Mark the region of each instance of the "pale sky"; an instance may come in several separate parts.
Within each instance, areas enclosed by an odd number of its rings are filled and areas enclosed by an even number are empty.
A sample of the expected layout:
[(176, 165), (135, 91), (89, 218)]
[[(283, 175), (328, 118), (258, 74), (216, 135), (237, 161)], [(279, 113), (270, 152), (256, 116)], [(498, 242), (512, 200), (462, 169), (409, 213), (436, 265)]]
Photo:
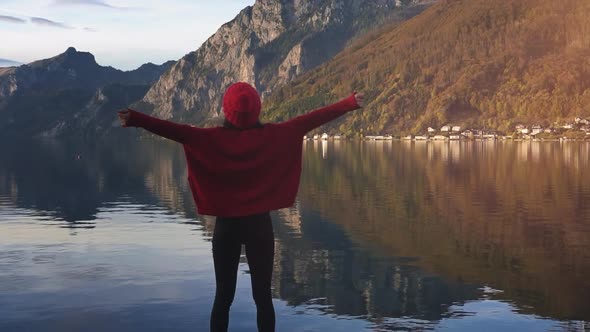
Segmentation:
[(81, 51), (86, 51), (94, 54), (98, 63), (125, 70), (133, 69), (146, 62), (161, 63), (168, 60), (177, 60), (187, 53), (196, 49), (224, 23), (230, 21), (245, 7), (253, 4), (256, 0), (60, 0), (0, 0), (0, 58), (26, 63), (63, 53), (70, 45)]

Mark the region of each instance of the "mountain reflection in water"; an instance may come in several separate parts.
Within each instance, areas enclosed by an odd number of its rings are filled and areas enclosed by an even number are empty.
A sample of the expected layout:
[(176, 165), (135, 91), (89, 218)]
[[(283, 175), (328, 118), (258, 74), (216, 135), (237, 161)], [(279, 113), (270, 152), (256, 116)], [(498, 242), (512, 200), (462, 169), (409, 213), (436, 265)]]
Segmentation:
[[(475, 326), (516, 330), (583, 329), (589, 320), (590, 272), (590, 143), (490, 142), (315, 142), (304, 143), (304, 169), (296, 206), (273, 213), (277, 240), (273, 284), (281, 330), (438, 329), (471, 330)], [(84, 329), (152, 330), (171, 325), (186, 331), (206, 326), (214, 286), (209, 242), (215, 219), (197, 215), (187, 186), (184, 156), (180, 147), (167, 142), (151, 141), (99, 142), (89, 146), (78, 142), (25, 142), (3, 145), (0, 166), (0, 312), (6, 313), (0, 329), (60, 330), (56, 322), (70, 321), (74, 311), (81, 317), (94, 312)], [(241, 266), (239, 291), (232, 312), (232, 327), (253, 329), (246, 264)], [(103, 313), (116, 306), (118, 313)], [(55, 286), (72, 281), (72, 287)]]

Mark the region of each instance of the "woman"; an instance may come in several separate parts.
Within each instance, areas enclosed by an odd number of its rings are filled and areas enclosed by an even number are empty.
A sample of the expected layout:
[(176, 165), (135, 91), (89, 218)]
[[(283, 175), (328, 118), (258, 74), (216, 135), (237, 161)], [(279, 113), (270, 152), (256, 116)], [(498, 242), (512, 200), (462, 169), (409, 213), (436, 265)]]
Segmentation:
[(227, 331), (230, 307), (234, 297), (241, 245), (245, 245), (246, 255), (250, 270), (253, 294), (257, 309), (257, 322), (259, 331), (275, 331), (275, 317), (271, 293), (271, 281), (274, 252), (274, 236), (269, 211), (292, 206), (295, 200), (300, 178), (303, 137), (309, 131), (363, 105), (363, 95), (356, 93), (337, 103), (277, 124), (260, 124), (259, 119), (261, 104), (259, 93), (247, 83), (240, 82), (230, 86), (223, 97), (224, 127), (200, 128), (157, 119), (130, 109), (118, 112), (122, 127), (141, 127), (157, 135), (162, 136), (183, 144), (188, 166), (188, 180), (199, 214), (217, 216), (212, 243), (216, 283), (216, 293), (210, 321), (211, 331)]

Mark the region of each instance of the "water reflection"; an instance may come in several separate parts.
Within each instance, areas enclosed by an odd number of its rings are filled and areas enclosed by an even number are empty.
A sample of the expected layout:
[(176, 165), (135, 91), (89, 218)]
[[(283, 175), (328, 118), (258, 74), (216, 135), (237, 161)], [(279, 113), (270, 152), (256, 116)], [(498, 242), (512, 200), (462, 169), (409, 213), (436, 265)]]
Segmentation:
[[(387, 330), (444, 328), (472, 330), (480, 324), (516, 330), (579, 329), (590, 317), (590, 311), (585, 305), (590, 295), (590, 213), (589, 149), (587, 144), (522, 142), (430, 143), (395, 142), (322, 142), (305, 143), (304, 171), (297, 205), (275, 213), (276, 252), (273, 284), (275, 297), (283, 301), (282, 330), (364, 329)], [(0, 161), (0, 308), (12, 318), (3, 327), (34, 327), (63, 319), (70, 310), (107, 329), (154, 330), (173, 319), (179, 330), (192, 330), (206, 322), (213, 284), (209, 241), (215, 220), (196, 214), (186, 183), (185, 163), (181, 148), (167, 142), (143, 141), (122, 145), (107, 141), (90, 147), (79, 143), (40, 142), (4, 145)], [(252, 310), (247, 285), (235, 304)], [(235, 326), (252, 329), (252, 318), (236, 315)], [(156, 312), (166, 312), (150, 323), (136, 323)], [(116, 318), (129, 324), (107, 326), (103, 321)], [(43, 306), (53, 308), (35, 319)], [(188, 308), (205, 310), (195, 317)], [(92, 317), (80, 313), (98, 308)], [(349, 318), (336, 324), (331, 318)], [(248, 267), (241, 267), (243, 278)]]
[(319, 158), (319, 153), (309, 144), (300, 198), (304, 205), (322, 213), (325, 218), (342, 226), (355, 243), (368, 244), (383, 255), (420, 257), (418, 265), (426, 270), (449, 279), (491, 285), (505, 291), (496, 298), (514, 301), (521, 311), (565, 319), (588, 319), (590, 312), (586, 304), (590, 294), (590, 209), (590, 185), (587, 144), (517, 143), (450, 143), (418, 144), (402, 142), (391, 144), (347, 144), (324, 160)]

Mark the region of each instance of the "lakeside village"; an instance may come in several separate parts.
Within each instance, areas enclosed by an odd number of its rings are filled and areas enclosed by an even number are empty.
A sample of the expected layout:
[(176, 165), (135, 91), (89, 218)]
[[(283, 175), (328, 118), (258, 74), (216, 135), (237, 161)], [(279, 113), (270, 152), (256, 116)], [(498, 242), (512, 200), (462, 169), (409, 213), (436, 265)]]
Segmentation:
[[(516, 126), (514, 132), (509, 135), (493, 131), (478, 129), (464, 129), (460, 126), (446, 125), (442, 127), (438, 130), (431, 127), (427, 128), (427, 133), (420, 135), (394, 136), (395, 135), (372, 135), (360, 136), (362, 139), (371, 141), (394, 140), (435, 141), (483, 140), (522, 140), (545, 141), (590, 141), (590, 120), (577, 117), (572, 123), (561, 124), (555, 123), (553, 126), (544, 128), (540, 125), (525, 126), (521, 124)], [(344, 135), (330, 135), (324, 133), (311, 136), (304, 136), (304, 140), (342, 140), (348, 138)]]

